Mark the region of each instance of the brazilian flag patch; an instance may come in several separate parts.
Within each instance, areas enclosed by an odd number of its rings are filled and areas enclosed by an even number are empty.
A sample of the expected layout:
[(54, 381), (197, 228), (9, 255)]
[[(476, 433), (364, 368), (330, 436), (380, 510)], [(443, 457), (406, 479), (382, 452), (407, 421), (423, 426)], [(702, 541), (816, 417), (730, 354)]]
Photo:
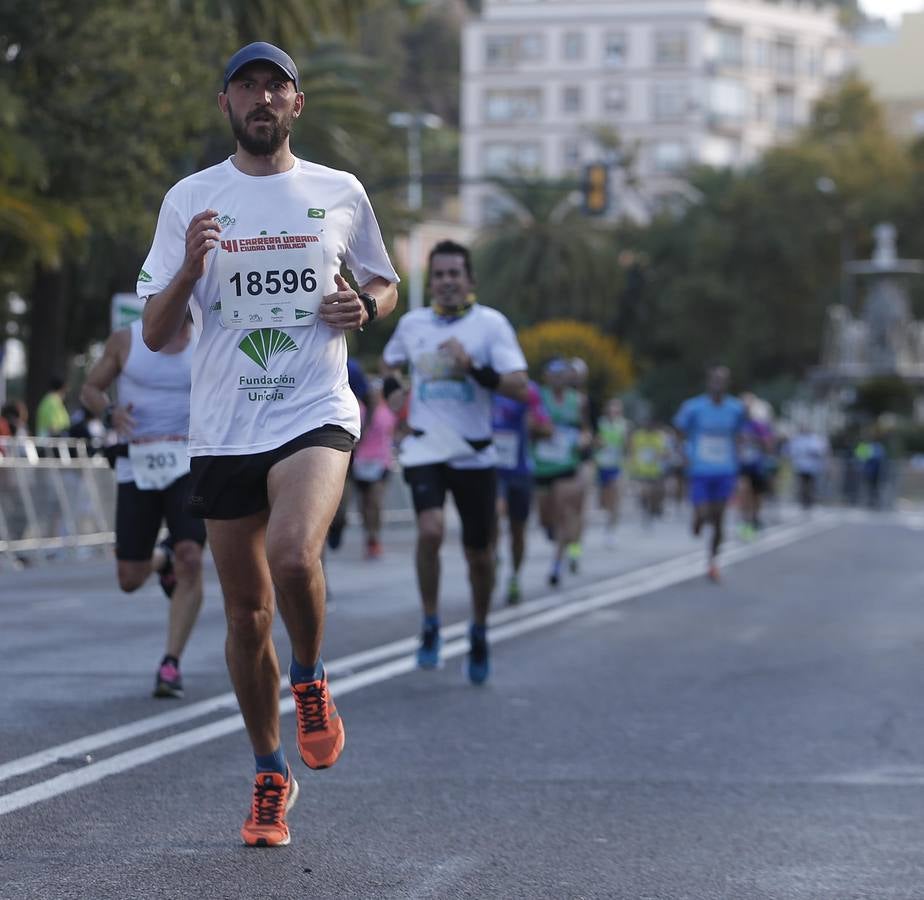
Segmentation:
[(307, 213), (308, 218), (321, 219), (325, 218), (326, 210), (322, 208), (310, 208)]

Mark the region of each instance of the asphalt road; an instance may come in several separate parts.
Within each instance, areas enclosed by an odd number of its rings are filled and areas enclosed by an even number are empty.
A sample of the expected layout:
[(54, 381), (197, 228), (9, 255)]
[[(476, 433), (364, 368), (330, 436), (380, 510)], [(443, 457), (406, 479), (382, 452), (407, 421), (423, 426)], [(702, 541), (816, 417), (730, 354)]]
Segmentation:
[[(542, 585), (548, 550), (539, 534), (532, 535), (527, 602), (494, 621), (494, 678), (482, 689), (465, 684), (460, 669), (466, 604), (465, 577), (455, 540), (444, 549), (444, 623), (449, 623), (446, 666), (433, 674), (413, 670), (411, 658), (418, 618), (408, 528), (393, 529), (383, 561), (362, 562), (355, 533), (328, 563), (333, 596), (324, 655), (348, 736), (344, 756), (329, 772), (296, 771), (303, 793), (290, 815), (293, 845), (269, 851), (241, 847), (237, 831), (247, 811), (252, 762), (223, 666), (223, 619), (214, 574), (209, 572), (205, 610), (184, 659), (185, 701), (158, 701), (148, 697), (163, 638), (165, 602), (154, 583), (128, 598), (117, 593), (109, 560), (65, 562), (3, 575), (0, 590), (0, 898), (625, 898), (635, 900), (923, 898), (924, 894), (924, 670), (921, 665), (924, 612), (923, 518), (916, 515), (822, 514), (807, 522), (791, 516), (749, 545), (731, 545), (720, 587), (702, 578), (703, 552), (676, 519), (647, 532), (630, 520), (610, 552), (592, 528), (582, 572), (552, 594)], [(295, 759), (292, 714), (283, 720), (289, 758)]]

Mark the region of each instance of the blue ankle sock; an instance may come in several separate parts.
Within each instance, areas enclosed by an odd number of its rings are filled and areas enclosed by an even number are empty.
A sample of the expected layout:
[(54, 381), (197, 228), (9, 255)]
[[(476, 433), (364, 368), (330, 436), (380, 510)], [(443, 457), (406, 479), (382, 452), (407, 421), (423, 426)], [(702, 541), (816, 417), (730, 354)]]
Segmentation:
[(470, 637), (473, 639), (486, 639), (487, 631), (487, 626), (472, 623), (470, 627)]
[(425, 615), (423, 621), (423, 626), (424, 630), (433, 629), (439, 630), (440, 626), (440, 620), (438, 616)]
[(316, 665), (312, 667), (308, 667), (301, 665), (293, 655), (291, 662), (289, 671), (290, 681), (293, 684), (302, 684), (310, 682), (322, 680), (324, 676), (324, 670), (321, 658), (319, 657)]
[(281, 745), (273, 753), (262, 755), (254, 754), (257, 773), (276, 772), (285, 776), (288, 772), (288, 767), (284, 751)]

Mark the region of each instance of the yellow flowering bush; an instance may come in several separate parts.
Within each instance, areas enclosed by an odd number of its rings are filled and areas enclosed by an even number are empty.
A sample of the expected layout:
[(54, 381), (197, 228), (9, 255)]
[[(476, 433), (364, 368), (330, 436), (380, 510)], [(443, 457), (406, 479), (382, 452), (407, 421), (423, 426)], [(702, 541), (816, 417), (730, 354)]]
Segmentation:
[(518, 331), (518, 339), (529, 364), (531, 376), (538, 380), (544, 364), (554, 358), (582, 357), (588, 367), (588, 393), (601, 402), (630, 388), (634, 381), (633, 365), (629, 352), (615, 339), (601, 333), (597, 328), (575, 320), (552, 320)]

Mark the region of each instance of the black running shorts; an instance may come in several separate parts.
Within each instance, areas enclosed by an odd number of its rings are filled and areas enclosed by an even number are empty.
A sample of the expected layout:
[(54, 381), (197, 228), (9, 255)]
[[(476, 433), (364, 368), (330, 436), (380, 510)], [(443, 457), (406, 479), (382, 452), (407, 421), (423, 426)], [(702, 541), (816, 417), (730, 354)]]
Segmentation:
[(417, 514), (430, 509), (443, 507), (447, 491), (451, 492), (462, 523), (462, 540), (465, 547), (476, 550), (489, 547), (494, 530), (496, 514), (496, 473), (494, 468), (468, 469), (455, 469), (443, 463), (405, 468), (404, 477), (411, 489), (414, 507)]
[(269, 505), (267, 481), (269, 471), (277, 463), (305, 448), (312, 447), (326, 447), (348, 453), (352, 452), (356, 439), (340, 426), (327, 424), (307, 432), (272, 450), (254, 454), (226, 456), (197, 456), (191, 458), (192, 486), (189, 499), (189, 511), (196, 517), (207, 519), (231, 519), (242, 518), (266, 510)]
[(165, 521), (175, 543), (184, 540), (192, 540), (201, 545), (205, 545), (206, 535), (204, 523), (191, 515), (187, 508), (192, 479), (187, 473), (163, 490), (141, 490), (132, 482), (118, 483), (116, 515), (116, 559), (126, 561), (146, 561), (150, 560), (162, 522)]
[(571, 469), (550, 475), (534, 477), (534, 484), (536, 488), (543, 489), (550, 488), (555, 482), (575, 478), (579, 473), (577, 469)]

